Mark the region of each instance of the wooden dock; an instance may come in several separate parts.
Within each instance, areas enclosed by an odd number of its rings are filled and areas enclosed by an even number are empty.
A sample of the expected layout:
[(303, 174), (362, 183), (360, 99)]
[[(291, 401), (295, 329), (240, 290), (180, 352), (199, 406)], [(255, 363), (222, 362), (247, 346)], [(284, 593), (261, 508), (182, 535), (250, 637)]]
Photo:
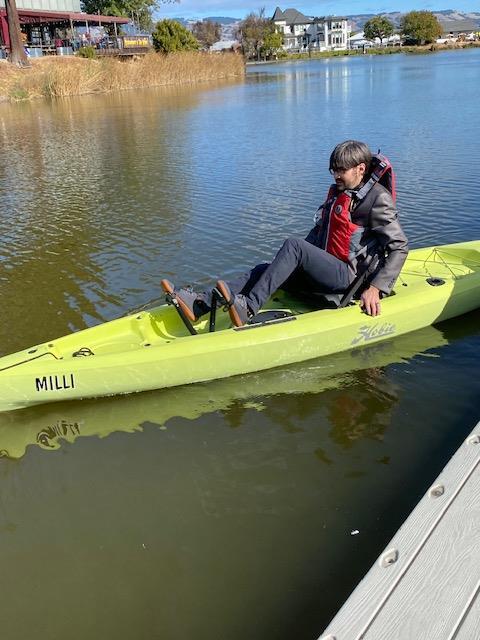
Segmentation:
[(319, 640), (480, 640), (480, 422), (464, 442), (391, 541), (387, 547), (321, 636)]

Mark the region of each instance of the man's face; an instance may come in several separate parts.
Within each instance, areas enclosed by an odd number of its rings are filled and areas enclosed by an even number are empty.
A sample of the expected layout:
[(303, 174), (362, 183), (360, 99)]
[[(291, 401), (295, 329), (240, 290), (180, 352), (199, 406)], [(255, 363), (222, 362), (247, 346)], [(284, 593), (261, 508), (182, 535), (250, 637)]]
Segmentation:
[(334, 177), (337, 188), (340, 191), (349, 190), (354, 189), (359, 186), (363, 179), (366, 169), (365, 163), (360, 163), (360, 164), (349, 169), (340, 168), (331, 171)]

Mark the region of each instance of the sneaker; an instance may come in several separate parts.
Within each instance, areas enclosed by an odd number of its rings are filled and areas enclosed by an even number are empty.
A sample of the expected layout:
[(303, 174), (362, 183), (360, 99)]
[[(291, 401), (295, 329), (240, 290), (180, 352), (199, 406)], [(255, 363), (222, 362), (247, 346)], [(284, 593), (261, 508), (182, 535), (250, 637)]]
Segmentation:
[(196, 292), (192, 289), (182, 288), (177, 291), (174, 286), (169, 280), (163, 279), (161, 281), (161, 285), (166, 294), (174, 298), (188, 319), (192, 322), (199, 320), (194, 310), (194, 306), (198, 296)]
[(231, 320), (234, 326), (240, 327), (246, 324), (251, 316), (252, 315), (248, 306), (245, 296), (238, 294), (233, 297), (229, 287), (223, 280), (218, 280), (216, 287), (225, 300)]

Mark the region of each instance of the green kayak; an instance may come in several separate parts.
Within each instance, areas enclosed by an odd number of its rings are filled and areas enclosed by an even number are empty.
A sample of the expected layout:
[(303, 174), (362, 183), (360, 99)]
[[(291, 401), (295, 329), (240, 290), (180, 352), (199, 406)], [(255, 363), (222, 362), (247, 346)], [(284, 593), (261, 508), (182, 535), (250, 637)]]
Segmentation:
[(356, 301), (344, 308), (316, 308), (279, 290), (266, 306), (266, 310), (278, 309), (292, 314), (273, 320), (266, 314), (265, 321), (239, 328), (232, 328), (228, 314), (223, 311), (217, 313), (215, 332), (210, 332), (208, 317), (194, 324), (197, 335), (191, 335), (173, 306), (165, 305), (115, 320), (0, 358), (0, 412), (56, 401), (122, 394), (169, 387), (222, 378), (268, 369), (339, 352), (347, 351), (404, 334), (465, 313), (480, 306), (480, 240), (414, 250), (410, 252), (392, 295), (382, 301), (382, 314), (377, 317), (365, 316)]
[[(308, 395), (351, 385), (359, 371), (369, 369), (374, 377), (378, 377), (378, 369), (394, 363), (405, 363), (420, 355), (445, 346), (476, 331), (477, 317), (467, 316), (465, 323), (455, 323), (455, 327), (447, 327), (445, 322), (439, 328), (431, 326), (370, 346), (268, 370), (207, 382), (127, 395), (38, 405), (14, 411), (0, 413), (0, 457), (21, 458), (30, 446), (52, 451), (57, 450), (64, 442), (73, 443), (80, 437), (94, 437), (104, 438), (116, 432), (132, 433), (143, 430), (145, 425), (153, 425), (163, 430), (170, 429), (172, 417), (195, 420), (203, 415), (223, 411), (228, 419), (237, 420), (237, 411), (227, 412), (230, 407), (240, 408), (241, 416), (246, 411), (263, 411), (271, 396)], [(287, 409), (277, 421), (289, 429), (290, 417)]]

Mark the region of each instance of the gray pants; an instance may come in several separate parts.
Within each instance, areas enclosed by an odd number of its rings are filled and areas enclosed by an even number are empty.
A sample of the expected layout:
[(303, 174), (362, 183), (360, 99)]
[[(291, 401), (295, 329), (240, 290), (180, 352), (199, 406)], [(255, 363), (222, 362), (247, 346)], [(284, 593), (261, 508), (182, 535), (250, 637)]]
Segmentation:
[[(332, 293), (342, 292), (347, 289), (353, 279), (354, 275), (348, 264), (303, 239), (289, 238), (284, 243), (271, 263), (260, 264), (241, 276), (227, 283), (234, 295), (241, 294), (246, 297), (249, 308), (255, 314), (277, 289), (282, 289), (293, 292)], [(201, 295), (206, 304), (210, 303), (209, 291)]]

